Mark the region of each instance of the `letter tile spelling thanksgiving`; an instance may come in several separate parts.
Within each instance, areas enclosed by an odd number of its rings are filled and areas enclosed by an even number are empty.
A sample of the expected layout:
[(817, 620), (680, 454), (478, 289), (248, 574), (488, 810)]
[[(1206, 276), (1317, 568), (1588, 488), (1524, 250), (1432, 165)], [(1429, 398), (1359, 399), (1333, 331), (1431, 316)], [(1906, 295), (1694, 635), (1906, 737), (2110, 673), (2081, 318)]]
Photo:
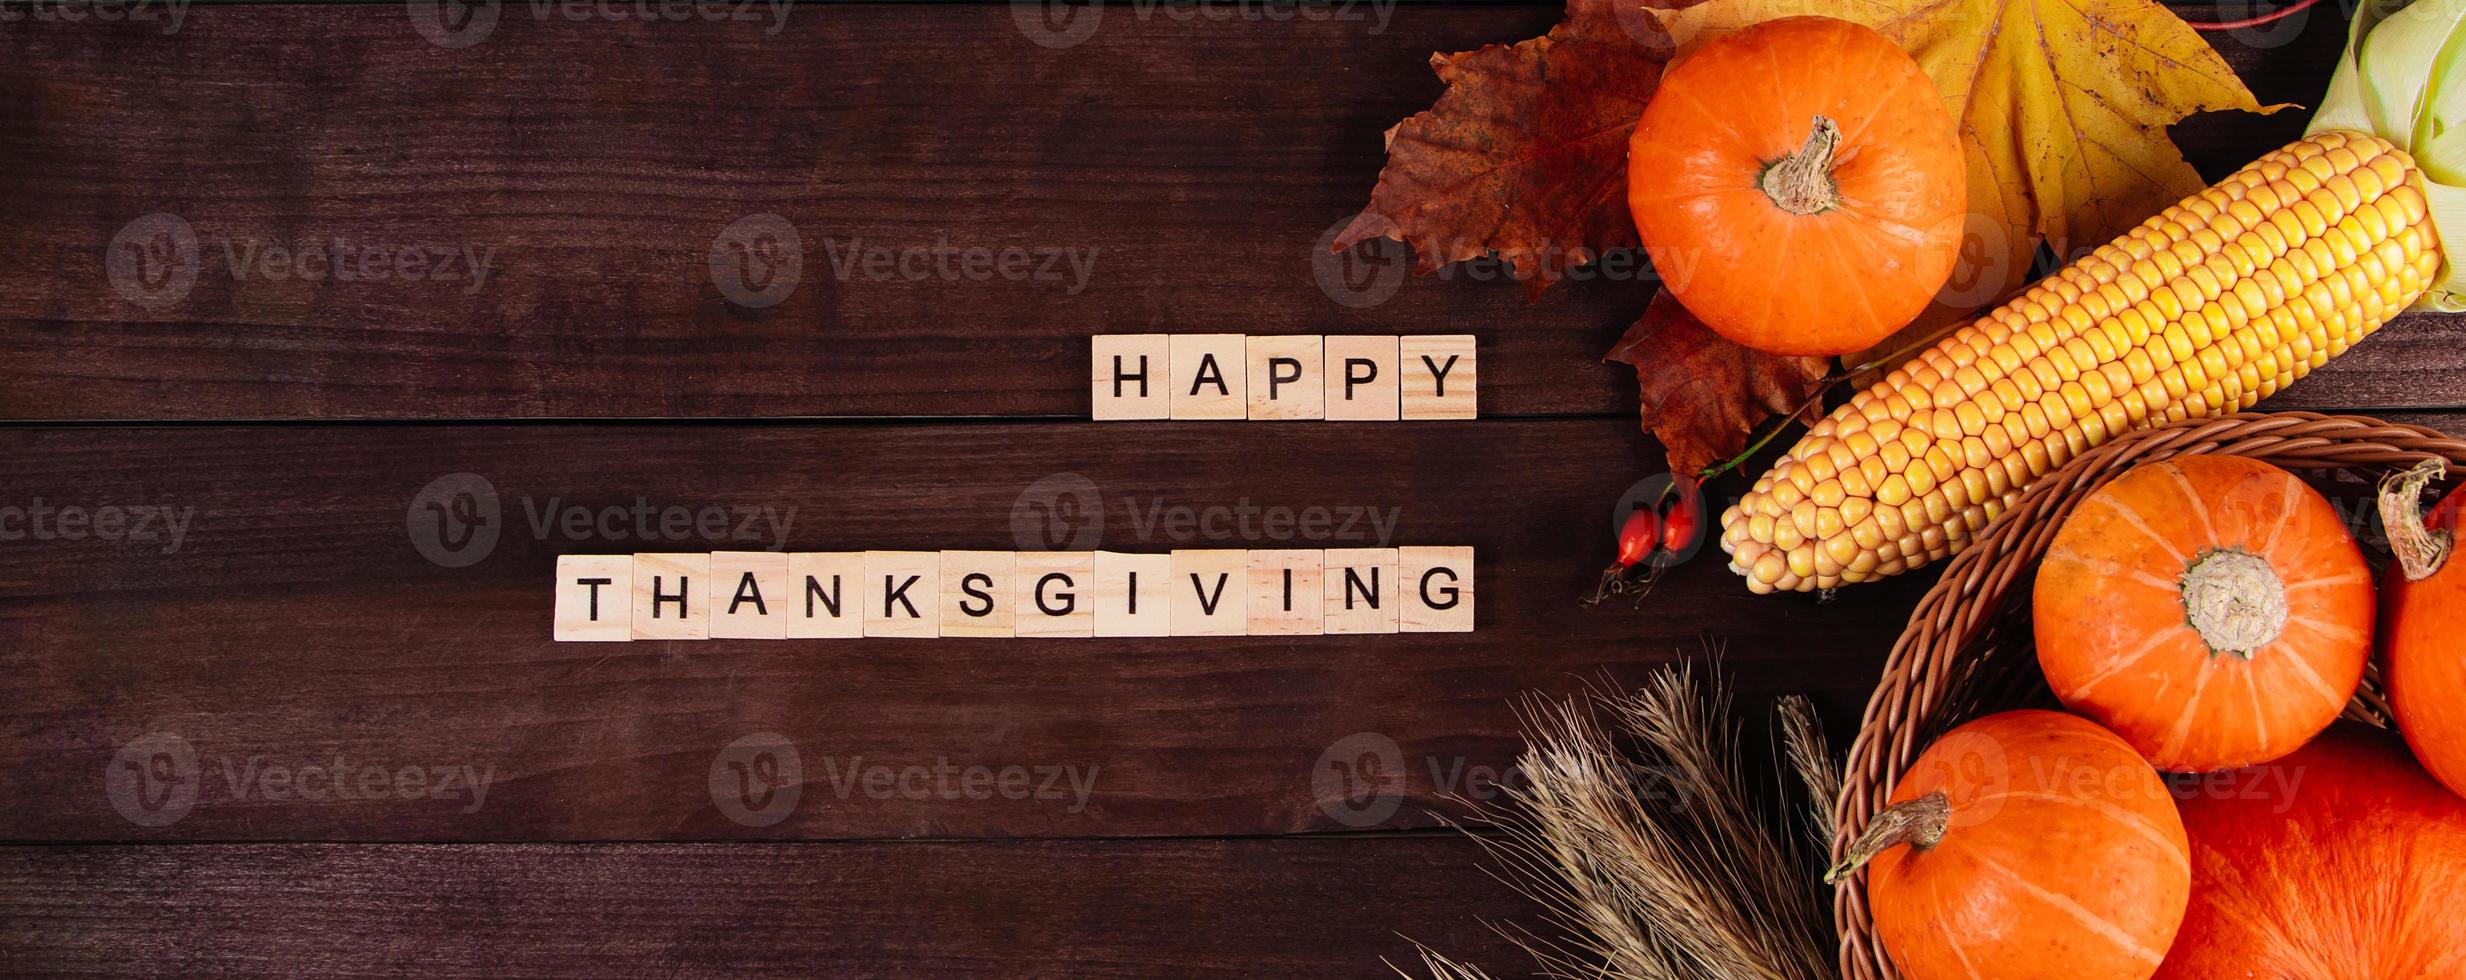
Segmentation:
[(561, 556), (557, 563), (553, 636), (558, 641), (899, 638), (1063, 638), (1141, 636), (1216, 636), (1473, 631), (1475, 550), (1470, 547), (1401, 547), (1389, 549), (1290, 550), (1181, 549), (1169, 553), (948, 551), (932, 552), (739, 552)]

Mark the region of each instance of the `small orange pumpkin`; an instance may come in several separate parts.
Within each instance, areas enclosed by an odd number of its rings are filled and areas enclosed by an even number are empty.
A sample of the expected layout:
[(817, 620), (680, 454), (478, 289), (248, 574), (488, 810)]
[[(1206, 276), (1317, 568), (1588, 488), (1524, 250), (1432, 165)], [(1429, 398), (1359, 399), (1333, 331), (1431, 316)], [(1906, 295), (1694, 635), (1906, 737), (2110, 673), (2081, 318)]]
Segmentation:
[(2263, 764), (2293, 751), (2330, 724), (2354, 695), (2369, 657), (2374, 614), (2372, 578), (2362, 556), (2330, 502), (2287, 471), (2240, 456), (2195, 456), (2136, 467), (2085, 498), (2058, 531), (2037, 573), (2033, 613), (2038, 656), (2050, 687), (2065, 705), (2112, 729), (2162, 770), (2198, 772)]
[(1993, 715), (1958, 727), (1929, 746), (1894, 789), (1892, 806), (1879, 813), (1828, 880), (1868, 860), (1867, 898), (1879, 941), (1908, 980), (1991, 977), (2001, 980), (2144, 980), (2158, 968), (2183, 918), (2191, 879), (2186, 833), (2163, 780), (2127, 743), (2087, 720), (2057, 712), (2025, 710)]
[(2378, 624), (2384, 658), (2384, 681), (2396, 724), (2421, 764), (2451, 791), (2466, 795), (2466, 638), (2466, 562), (2453, 555), (2466, 503), (2466, 488), (2451, 493), (2439, 503), (2427, 520), (2420, 511), (2421, 488), (2443, 469), (2436, 461), (2385, 485), (2380, 503), (2383, 522), (2398, 560), (2384, 574), (2382, 614)]
[(1628, 177), (1631, 213), (1664, 284), (1690, 313), (1726, 338), (1755, 349), (1794, 355), (1832, 355), (1871, 347), (1924, 311), (1953, 268), (1965, 224), (1967, 169), (1956, 125), (1933, 82), (1901, 48), (1874, 29), (1832, 18), (1800, 16), (1767, 21), (1701, 44), (1666, 71), (1631, 137)]

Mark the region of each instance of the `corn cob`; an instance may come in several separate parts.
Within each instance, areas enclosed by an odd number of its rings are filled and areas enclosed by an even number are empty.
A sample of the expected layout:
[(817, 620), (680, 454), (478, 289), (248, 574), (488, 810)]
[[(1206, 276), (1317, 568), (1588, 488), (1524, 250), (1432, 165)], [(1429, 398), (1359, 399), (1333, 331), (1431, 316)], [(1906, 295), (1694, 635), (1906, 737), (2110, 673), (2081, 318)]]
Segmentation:
[(1822, 589), (1894, 575), (1948, 557), (2015, 500), (2028, 483), (2115, 434), (2144, 426), (2241, 410), (2321, 365), (2413, 302), (2434, 280), (2442, 261), (2419, 170), (2409, 156), (2378, 136), (2324, 131), (2278, 149), (2079, 260), (1895, 369), (1818, 423), (1722, 517), (1722, 545), (1753, 592)]

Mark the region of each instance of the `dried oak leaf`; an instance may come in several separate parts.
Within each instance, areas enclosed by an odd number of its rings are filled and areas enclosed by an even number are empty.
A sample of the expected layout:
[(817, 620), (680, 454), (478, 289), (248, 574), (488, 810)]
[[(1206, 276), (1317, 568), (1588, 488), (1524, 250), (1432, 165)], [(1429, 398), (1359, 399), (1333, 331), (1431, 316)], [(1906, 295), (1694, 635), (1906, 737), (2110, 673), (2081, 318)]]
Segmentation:
[(1999, 299), (2024, 281), (2041, 240), (2065, 260), (2109, 241), (2206, 184), (2172, 144), (2166, 127), (2199, 110), (2273, 111), (2284, 106), (2263, 107), (2214, 47), (2167, 8), (2150, 0), (1710, 0), (1686, 10), (1656, 14), (1683, 48), (1762, 21), (1802, 14), (1830, 15), (1876, 28), (1909, 52), (1929, 74), (1958, 123), (1968, 159), (1970, 226), (1960, 262), (1938, 303), (1945, 308), (1876, 348), (1892, 350), (1919, 333)]
[[(1431, 66), (1448, 88), (1431, 109), (1406, 119), (1385, 134), (1388, 157), (1367, 207), (1332, 242), (1336, 252), (1376, 237), (1400, 238), (1415, 247), (1417, 274), (1495, 252), (1533, 295), (1606, 250), (1639, 244), (1626, 201), (1626, 158), (1628, 139), (1674, 48), (1643, 0), (1568, 0), (1566, 18), (1543, 37), (1461, 53), (1432, 55)], [(1683, 4), (1658, 0), (1649, 6), (1669, 7)]]
[(1717, 335), (1686, 311), (1666, 290), (1655, 295), (1642, 316), (1607, 354), (1605, 360), (1631, 365), (1638, 376), (1643, 425), (1664, 444), (1673, 472), (1694, 473), (1742, 452), (1754, 427), (1770, 417), (1790, 414), (1807, 405), (1829, 370), (1829, 358), (1779, 355), (1749, 349)]

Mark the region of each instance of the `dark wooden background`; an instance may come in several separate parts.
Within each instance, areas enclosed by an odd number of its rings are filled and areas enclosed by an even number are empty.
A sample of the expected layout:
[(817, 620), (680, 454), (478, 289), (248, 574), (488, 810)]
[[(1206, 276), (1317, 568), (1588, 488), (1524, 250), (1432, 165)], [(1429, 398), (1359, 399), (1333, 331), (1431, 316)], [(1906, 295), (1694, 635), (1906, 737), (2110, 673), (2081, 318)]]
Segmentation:
[[(1632, 681), (1717, 642), (1747, 699), (1808, 690), (1845, 731), (1924, 576), (1817, 600), (1749, 597), (1710, 553), (1681, 570), (1643, 608), (1576, 606), (1603, 561), (1613, 502), (1664, 465), (1635, 423), (1633, 380), (1597, 359), (1650, 294), (1636, 281), (1571, 282), (1534, 303), (1480, 267), (1403, 283), (1394, 250), (1330, 266), (1321, 243), (1367, 199), (1386, 127), (1435, 98), (1427, 55), (1538, 35), (1558, 17), (1555, 4), (1352, 6), (1356, 19), (1268, 18), (1276, 6), (1107, 7), (1083, 44), (1035, 44), (1013, 4), (796, 6), (748, 24), (585, 19), (511, 0), (474, 45), (433, 44), (412, 4), (189, 6), (178, 23), (0, 19), (0, 507), (166, 507), (188, 518), (172, 540), (0, 539), (0, 970), (11, 974), (1376, 975), (1420, 941), (1512, 973), (1524, 967), (1490, 924), (1534, 920), (1469, 842), (1438, 821), (1518, 750), (1514, 697)], [(1478, 546), (1482, 629), (1472, 635), (1068, 641), (549, 643), (549, 576), (556, 554), (631, 551), (641, 543), (535, 527), (552, 507), (727, 508), (786, 521), (668, 538), (669, 549), (1014, 548), (1014, 519), (1055, 487), (1093, 490), (1104, 547), (1153, 551), (1185, 544), (1150, 517), (1179, 508), (1394, 509), (1394, 542)], [(1474, 333), (1481, 339), (1483, 419), (1462, 424), (1085, 423), (1088, 334), (1181, 331)], [(2391, 414), (2466, 433), (2466, 320), (2408, 317), (2271, 404)], [(354, 246), (494, 250), (487, 282), (234, 275), (232, 251), (340, 238)], [(878, 279), (834, 262), (851, 244), (1092, 253), (1087, 280)], [(835, 775), (938, 764), (1094, 771), (1086, 800), (876, 795)], [(2327, 4), (2286, 32), (2215, 37), (2265, 101), (2314, 101), (2344, 28)], [(486, 798), (276, 799), (234, 775), (338, 767), (347, 773), (486, 772)], [(738, 219), (782, 215), (803, 244), (796, 286), (775, 306), (736, 303), (710, 256)], [(774, 822), (733, 817), (724, 784), (749, 735), (792, 744), (797, 801)], [(2296, 114), (2192, 120), (2178, 138), (2213, 176), (2300, 131)], [(108, 257), (167, 228), (172, 214), (197, 244), (196, 281), (166, 296), (114, 276)], [(498, 508), (491, 544), (440, 542), (429, 503), (476, 476)], [(196, 798), (167, 823), (132, 797), (167, 788), (120, 766), (166, 745)], [(1339, 761), (1368, 751), (1372, 809), (1353, 808)], [(1217, 547), (1282, 545), (1235, 528)]]

